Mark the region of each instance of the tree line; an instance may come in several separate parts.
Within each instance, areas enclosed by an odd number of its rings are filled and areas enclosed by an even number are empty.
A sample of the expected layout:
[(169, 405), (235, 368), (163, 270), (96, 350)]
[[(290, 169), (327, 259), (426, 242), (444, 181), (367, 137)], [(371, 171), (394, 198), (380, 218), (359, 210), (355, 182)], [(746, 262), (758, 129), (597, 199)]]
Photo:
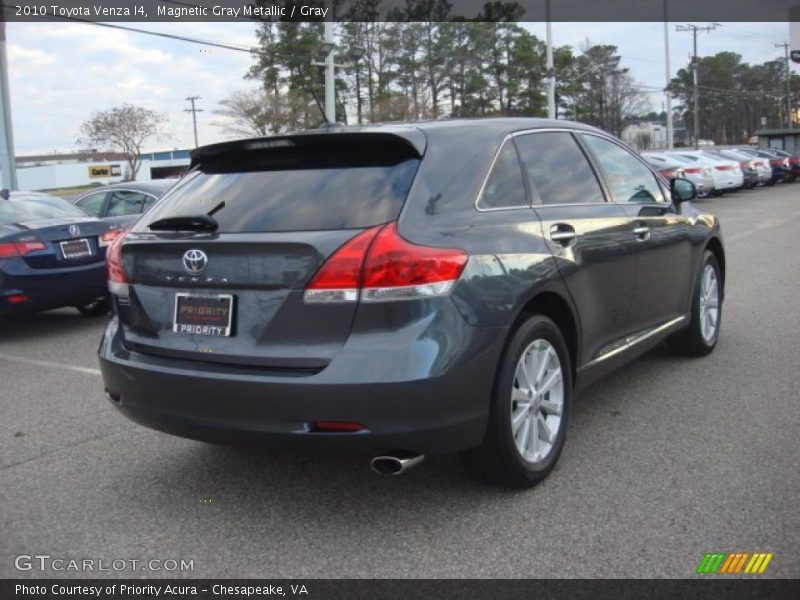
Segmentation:
[[(370, 15), (377, 17), (378, 0), (360, 0), (351, 6), (362, 20), (335, 24), (340, 61), (350, 62), (349, 68), (337, 69), (336, 90), (337, 121), (345, 123), (489, 116), (546, 116), (546, 87), (547, 73), (544, 41), (513, 21), (523, 13), (516, 2), (487, 3), (477, 21), (447, 21), (453, 6), (445, 0), (408, 0), (404, 9), (397, 9), (391, 22), (370, 21)], [(322, 100), (324, 96), (324, 69), (312, 64), (324, 32), (322, 22), (261, 22), (257, 27), (258, 49), (246, 77), (262, 84), (257, 92), (238, 91), (222, 102), (217, 113), (228, 117), (227, 127), (233, 134), (265, 135), (318, 125), (322, 120)], [(587, 39), (577, 50), (569, 46), (554, 47), (554, 64), (558, 117), (582, 120), (618, 135), (630, 116), (648, 110), (647, 93), (620, 64), (621, 58), (615, 45), (594, 45)], [(363, 58), (348, 60), (347, 48), (363, 47)]]

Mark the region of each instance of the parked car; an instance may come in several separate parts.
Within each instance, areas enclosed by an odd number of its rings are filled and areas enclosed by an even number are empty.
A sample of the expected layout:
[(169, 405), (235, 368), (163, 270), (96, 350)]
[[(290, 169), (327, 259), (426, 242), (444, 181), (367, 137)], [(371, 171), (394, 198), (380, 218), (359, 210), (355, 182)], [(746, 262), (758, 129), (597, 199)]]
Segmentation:
[(714, 192), (714, 180), (712, 176), (712, 168), (707, 165), (698, 164), (698, 162), (679, 155), (668, 155), (662, 152), (647, 152), (642, 155), (647, 160), (652, 160), (659, 161), (665, 164), (670, 165), (677, 163), (682, 166), (684, 173), (684, 177), (690, 180), (695, 186), (698, 198), (705, 198)]
[(683, 167), (675, 161), (671, 161), (657, 157), (644, 155), (643, 158), (661, 175), (667, 179), (678, 178), (685, 178), (685, 172)]
[(124, 415), (148, 427), (196, 439), (324, 447), (345, 446), (373, 449), (375, 471), (396, 474), (421, 461), (425, 453), (459, 452), (469, 470), (483, 479), (511, 486), (531, 486), (551, 471), (563, 447), (574, 393), (665, 339), (673, 350), (696, 357), (710, 353), (718, 342), (726, 259), (718, 220), (691, 205), (695, 186), (686, 179), (663, 180), (634, 150), (599, 129), (565, 121), (505, 118), (339, 128), (201, 147), (192, 152), (192, 171), (109, 249), (108, 268), (115, 313), (105, 332), (98, 353), (107, 397)]
[(771, 148), (770, 151), (778, 156), (788, 160), (792, 175), (796, 178), (800, 173), (800, 155), (794, 154), (781, 149)]
[(771, 177), (771, 169), (768, 163), (758, 160), (753, 157), (735, 150), (729, 149), (710, 149), (701, 151), (713, 158), (738, 161), (744, 178), (744, 187), (750, 189), (754, 188), (758, 185), (762, 185), (769, 181)]
[(156, 201), (170, 188), (176, 183), (177, 179), (158, 179), (145, 182), (126, 182), (104, 186), (88, 192), (74, 200), (74, 204), (90, 215), (126, 226), (131, 224), (154, 205)]
[(800, 169), (800, 163), (799, 165), (796, 158), (794, 163), (792, 160), (792, 156), (777, 149), (770, 148), (762, 150), (763, 153), (770, 156), (770, 164), (774, 166), (777, 165), (781, 167), (783, 174), (783, 181), (789, 183), (794, 182)]
[(791, 166), (787, 158), (775, 155), (759, 149), (742, 148), (738, 151), (769, 162), (772, 173), (771, 179), (767, 183), (767, 185), (773, 185), (778, 182), (786, 182), (793, 181)]
[(0, 196), (0, 315), (34, 312), (72, 305), (84, 316), (94, 316), (107, 313), (110, 307), (106, 280), (105, 259), (106, 248), (119, 231), (110, 228), (108, 223), (89, 216), (65, 200), (44, 194), (3, 190)]
[(703, 151), (685, 150), (666, 153), (669, 156), (681, 156), (693, 161), (699, 165), (709, 166), (711, 170), (711, 174), (714, 180), (715, 195), (720, 195), (728, 191), (734, 191), (742, 187), (744, 183), (744, 178), (739, 163), (735, 161), (727, 159), (714, 158), (703, 153)]

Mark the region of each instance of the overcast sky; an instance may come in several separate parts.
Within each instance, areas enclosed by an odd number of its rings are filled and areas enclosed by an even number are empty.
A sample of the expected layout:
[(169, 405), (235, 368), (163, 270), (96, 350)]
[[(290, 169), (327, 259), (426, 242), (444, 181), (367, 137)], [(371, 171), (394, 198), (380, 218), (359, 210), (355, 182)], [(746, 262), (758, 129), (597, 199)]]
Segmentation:
[[(193, 94), (203, 97), (197, 105), (206, 111), (197, 115), (200, 144), (224, 140), (227, 136), (212, 123), (220, 119), (210, 112), (219, 101), (234, 91), (256, 85), (243, 77), (252, 62), (249, 54), (79, 23), (7, 23), (8, 57), (16, 155), (74, 151), (80, 125), (92, 112), (127, 102), (168, 114), (168, 133), (162, 139), (150, 141), (149, 150), (193, 147), (191, 116), (183, 111), (189, 104), (183, 99)], [(623, 63), (642, 85), (663, 87), (665, 82), (663, 23), (553, 23), (554, 44), (579, 46), (587, 37), (591, 42), (618, 45)], [(708, 55), (723, 51), (738, 51), (748, 63), (760, 63), (782, 55), (783, 49), (774, 47), (774, 43), (788, 40), (788, 23), (724, 23), (713, 32), (698, 36), (699, 55)], [(256, 45), (252, 23), (149, 23), (129, 25), (139, 28), (247, 47)], [(676, 32), (670, 27), (672, 73), (685, 66), (692, 47), (692, 34)], [(527, 27), (544, 40), (544, 23), (527, 23)], [(661, 111), (663, 94), (649, 95), (654, 109)]]

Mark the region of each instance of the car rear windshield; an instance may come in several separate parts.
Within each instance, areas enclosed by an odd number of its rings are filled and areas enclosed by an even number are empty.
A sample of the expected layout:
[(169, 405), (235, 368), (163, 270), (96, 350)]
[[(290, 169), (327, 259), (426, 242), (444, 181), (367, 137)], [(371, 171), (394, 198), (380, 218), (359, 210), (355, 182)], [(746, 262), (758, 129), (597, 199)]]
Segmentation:
[(60, 218), (89, 217), (86, 213), (62, 199), (46, 196), (35, 196), (31, 195), (7, 200), (0, 198), (0, 222), (8, 224), (47, 219)]
[(226, 233), (301, 231), (363, 228), (394, 220), (398, 217), (420, 162), (415, 151), (404, 143), (388, 144), (368, 144), (350, 143), (283, 148), (267, 151), (240, 151), (202, 162), (165, 196), (135, 229), (146, 232), (149, 224), (164, 218), (211, 214), (218, 224), (218, 232)]

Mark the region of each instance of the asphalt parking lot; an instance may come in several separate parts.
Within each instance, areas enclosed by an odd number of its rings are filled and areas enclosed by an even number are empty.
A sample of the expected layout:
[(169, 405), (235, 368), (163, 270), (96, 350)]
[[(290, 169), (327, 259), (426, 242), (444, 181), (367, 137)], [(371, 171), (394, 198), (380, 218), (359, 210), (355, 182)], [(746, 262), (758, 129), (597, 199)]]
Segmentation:
[[(0, 321), (0, 394), (2, 398), (0, 494), (2, 513), (0, 576), (355, 577), (692, 577), (705, 552), (773, 552), (765, 577), (800, 577), (800, 248), (800, 182), (703, 200), (698, 203), (721, 217), (727, 248), (728, 277), (720, 343), (715, 353), (701, 360), (675, 358), (661, 346), (598, 384), (578, 398), (565, 451), (550, 478), (532, 491), (516, 492), (484, 487), (468, 479), (455, 456), (432, 458), (398, 479), (373, 475), (364, 456), (322, 456), (219, 447), (163, 435), (129, 423), (104, 400), (95, 353), (105, 319), (83, 319), (72, 309)], [(76, 559), (192, 559), (194, 571), (96, 573), (16, 571), (13, 558), (24, 553)]]

